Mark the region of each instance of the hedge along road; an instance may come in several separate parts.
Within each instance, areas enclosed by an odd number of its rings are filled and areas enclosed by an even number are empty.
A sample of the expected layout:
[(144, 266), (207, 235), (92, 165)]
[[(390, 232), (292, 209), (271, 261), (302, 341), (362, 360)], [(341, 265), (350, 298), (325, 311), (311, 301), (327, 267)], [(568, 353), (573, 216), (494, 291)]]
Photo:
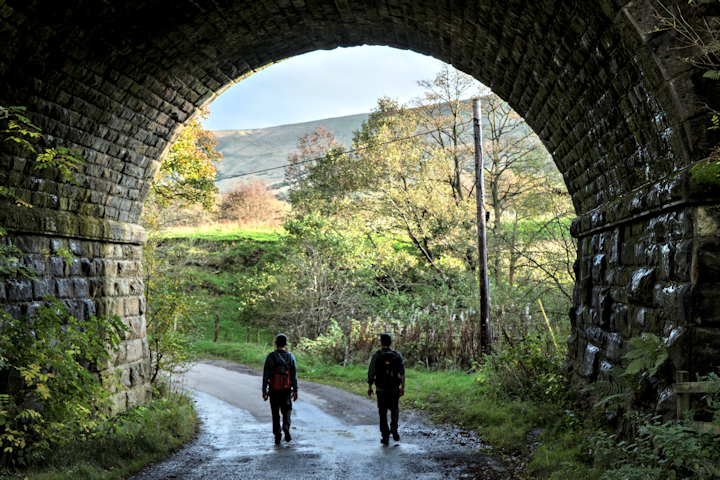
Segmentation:
[(450, 479), (466, 478), (489, 479), (510, 478), (511, 474), (502, 463), (478, 451), (484, 447), (474, 435), (464, 431), (431, 424), (415, 412), (400, 411), (400, 441), (384, 445), (380, 443), (377, 408), (374, 401), (330, 386), (300, 381), (298, 401), (294, 403), (292, 421), (292, 441), (274, 445), (269, 402), (263, 402), (261, 395), (261, 372), (247, 366), (215, 360), (209, 360), (195, 365), (181, 380), (191, 392), (202, 422), (198, 436), (169, 458), (133, 476), (132, 480), (185, 479), (246, 479), (271, 478), (302, 479)]

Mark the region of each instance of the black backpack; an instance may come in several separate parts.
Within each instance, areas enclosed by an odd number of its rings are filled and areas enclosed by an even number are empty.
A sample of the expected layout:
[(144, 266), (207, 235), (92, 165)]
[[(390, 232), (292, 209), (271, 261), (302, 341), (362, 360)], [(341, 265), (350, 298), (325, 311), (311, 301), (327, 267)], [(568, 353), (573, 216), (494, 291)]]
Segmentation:
[(380, 350), (375, 362), (375, 382), (378, 387), (384, 390), (393, 390), (401, 384), (400, 376), (397, 367), (397, 356), (394, 350), (384, 351)]

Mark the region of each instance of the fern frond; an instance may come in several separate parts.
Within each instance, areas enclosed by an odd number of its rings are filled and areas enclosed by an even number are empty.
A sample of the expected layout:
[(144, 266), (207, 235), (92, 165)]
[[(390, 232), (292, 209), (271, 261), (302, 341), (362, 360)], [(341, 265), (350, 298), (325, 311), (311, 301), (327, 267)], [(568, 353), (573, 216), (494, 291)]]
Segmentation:
[(631, 389), (630, 383), (627, 378), (627, 377), (623, 376), (622, 376), (615, 378), (615, 383), (622, 389), (626, 391), (632, 390)]
[(628, 402), (632, 397), (628, 391), (624, 393), (620, 393), (603, 398), (594, 404), (594, 407), (598, 407), (604, 404), (613, 403), (621, 403)]
[(706, 460), (699, 460), (698, 463), (692, 464), (692, 470), (701, 475), (705, 475), (715, 477), (720, 477), (720, 466), (710, 461)]
[(599, 381), (592, 385), (594, 386), (593, 390), (600, 395), (612, 395), (616, 394), (620, 392), (619, 386), (615, 383), (607, 381)]
[(703, 74), (703, 78), (708, 78), (714, 80), (720, 80), (720, 71), (716, 70), (708, 70)]
[(667, 347), (664, 340), (651, 333), (645, 333), (640, 336), (629, 339), (628, 342), (633, 348), (624, 355), (624, 359), (630, 361), (625, 370), (624, 375), (635, 375), (643, 373), (647, 373), (654, 376), (661, 365), (668, 359)]
[(653, 369), (655, 364), (655, 360), (651, 358), (646, 358), (642, 357), (634, 360), (629, 364), (627, 368), (625, 373), (628, 375), (635, 375), (639, 373), (648, 372)]
[(644, 350), (638, 349), (634, 349), (636, 350), (631, 350), (627, 352), (623, 357), (629, 360), (634, 360), (640, 358), (642, 358), (645, 354)]

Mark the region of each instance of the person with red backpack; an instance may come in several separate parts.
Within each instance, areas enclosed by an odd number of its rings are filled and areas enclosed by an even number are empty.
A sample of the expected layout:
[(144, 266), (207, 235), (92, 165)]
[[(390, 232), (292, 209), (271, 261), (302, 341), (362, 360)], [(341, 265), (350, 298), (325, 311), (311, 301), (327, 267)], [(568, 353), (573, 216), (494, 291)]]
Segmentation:
[[(403, 358), (400, 352), (390, 348), (392, 341), (391, 334), (383, 333), (380, 337), (382, 349), (375, 352), (370, 362), (368, 373), (368, 396), (373, 397), (373, 382), (376, 386), (377, 401), (380, 419), (381, 443), (388, 444), (391, 433), (394, 441), (400, 441), (398, 430), (399, 406), (399, 398), (404, 395), (405, 385), (405, 371)], [(387, 413), (389, 409), (391, 414), (391, 423), (389, 429), (387, 422)]]
[(296, 361), (292, 353), (286, 351), (287, 337), (283, 333), (276, 336), (276, 350), (268, 354), (264, 365), (262, 389), (263, 400), (270, 399), (273, 424), (273, 430), (276, 445), (281, 443), (280, 412), (283, 418), (282, 427), (286, 442), (291, 441), (290, 425), (291, 421), (292, 401), (297, 401), (298, 395), (298, 385)]

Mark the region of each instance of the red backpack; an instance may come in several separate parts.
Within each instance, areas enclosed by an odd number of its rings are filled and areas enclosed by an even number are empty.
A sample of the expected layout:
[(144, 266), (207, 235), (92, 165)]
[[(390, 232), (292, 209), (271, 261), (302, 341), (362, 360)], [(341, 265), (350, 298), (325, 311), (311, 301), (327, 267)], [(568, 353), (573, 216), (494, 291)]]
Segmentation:
[(275, 391), (288, 391), (291, 389), (290, 382), (290, 371), (288, 363), (285, 361), (279, 353), (273, 351), (273, 367), (270, 380), (270, 390)]

